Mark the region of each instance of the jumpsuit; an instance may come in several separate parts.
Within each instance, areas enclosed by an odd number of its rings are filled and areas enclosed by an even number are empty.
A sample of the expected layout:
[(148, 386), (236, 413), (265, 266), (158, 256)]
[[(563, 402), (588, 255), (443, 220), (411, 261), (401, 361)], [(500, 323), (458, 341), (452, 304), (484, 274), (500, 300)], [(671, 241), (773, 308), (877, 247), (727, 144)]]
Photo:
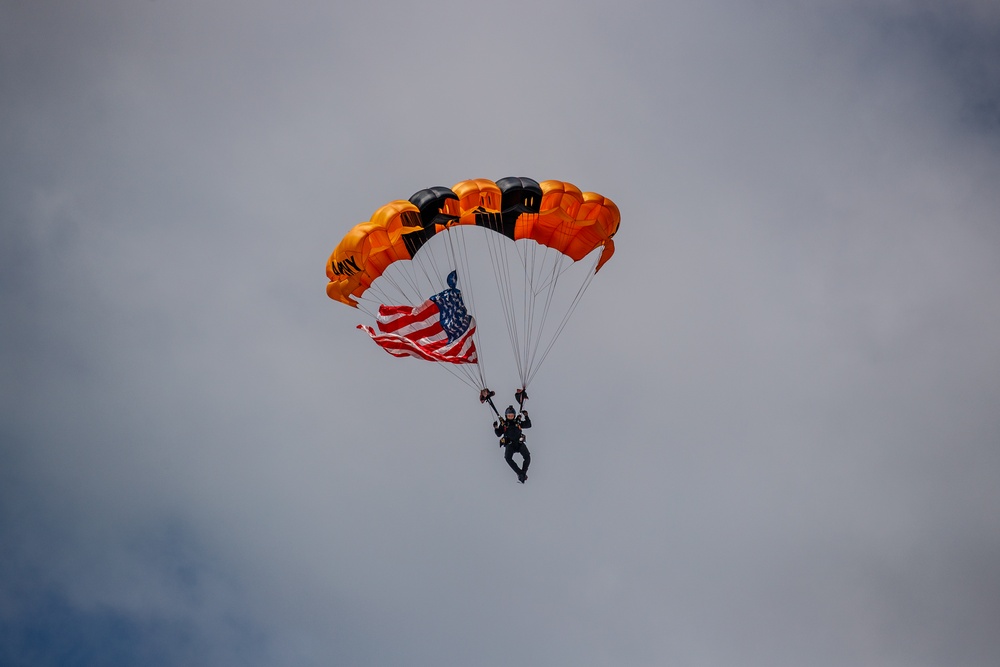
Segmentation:
[[(505, 460), (519, 478), (526, 475), (530, 462), (530, 452), (523, 441), (522, 429), (531, 427), (531, 420), (526, 415), (522, 417), (517, 417), (513, 419), (504, 419), (494, 429), (496, 435), (501, 437), (500, 444), (505, 447)], [(520, 468), (514, 461), (512, 456), (518, 453), (522, 455), (523, 463)]]

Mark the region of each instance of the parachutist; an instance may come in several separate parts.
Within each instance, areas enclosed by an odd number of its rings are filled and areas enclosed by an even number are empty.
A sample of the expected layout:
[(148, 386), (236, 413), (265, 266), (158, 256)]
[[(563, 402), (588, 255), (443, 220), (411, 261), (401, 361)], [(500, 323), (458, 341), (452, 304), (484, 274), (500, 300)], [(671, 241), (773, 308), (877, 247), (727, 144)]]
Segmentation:
[[(505, 460), (518, 477), (519, 483), (524, 483), (527, 478), (527, 471), (530, 464), (530, 453), (525, 443), (525, 437), (522, 433), (522, 429), (531, 427), (531, 420), (523, 410), (521, 416), (517, 415), (512, 405), (507, 407), (504, 419), (498, 423), (494, 422), (495, 435), (500, 436), (500, 446), (505, 448)], [(518, 465), (513, 459), (514, 454), (520, 454), (522, 459), (522, 466)]]

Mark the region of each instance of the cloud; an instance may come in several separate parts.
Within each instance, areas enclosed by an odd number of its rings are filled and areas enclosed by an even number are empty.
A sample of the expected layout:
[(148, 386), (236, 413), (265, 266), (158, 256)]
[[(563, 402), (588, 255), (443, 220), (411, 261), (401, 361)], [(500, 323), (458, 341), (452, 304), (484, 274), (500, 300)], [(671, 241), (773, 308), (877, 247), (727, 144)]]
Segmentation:
[[(343, 5), (250, 3), (238, 11), (183, 2), (36, 3), (0, 10), (0, 213), (5, 239), (0, 251), (0, 661), (13, 664), (509, 664), (991, 664), (996, 661), (998, 511), (996, 442), (1000, 313), (997, 244), (996, 12), (990, 3), (886, 3), (530, 4)], [(565, 179), (613, 198), (623, 214), (614, 257), (597, 276), (531, 389), (533, 478), (521, 488), (503, 463), (485, 411), (466, 387), (431, 366), (390, 358), (355, 331), (357, 314), (327, 300), (322, 264), (345, 231), (386, 201), (429, 185), (510, 175)]]

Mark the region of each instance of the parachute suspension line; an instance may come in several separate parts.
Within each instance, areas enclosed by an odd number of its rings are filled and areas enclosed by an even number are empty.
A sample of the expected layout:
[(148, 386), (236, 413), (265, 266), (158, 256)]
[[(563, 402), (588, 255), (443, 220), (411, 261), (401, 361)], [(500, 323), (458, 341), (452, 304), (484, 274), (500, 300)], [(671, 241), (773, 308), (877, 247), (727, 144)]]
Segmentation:
[(507, 327), (508, 337), (513, 348), (514, 342), (508, 303), (508, 298), (504, 295), (504, 290), (508, 288), (508, 283), (503, 279), (504, 272), (501, 266), (502, 258), (501, 254), (502, 246), (489, 230), (484, 230), (486, 234), (486, 239), (495, 278), (495, 282), (503, 311), (505, 323)]
[(463, 373), (453, 367), (456, 366), (464, 367), (473, 364), (461, 364), (439, 363), (434, 365), (443, 367), (447, 371), (459, 380), (472, 389), (479, 391), (480, 387), (477, 386), (475, 380), (475, 376), (467, 372)]
[(365, 313), (369, 316), (374, 319), (376, 318), (376, 312), (373, 312), (364, 302), (362, 299), (358, 299), (358, 309)]
[[(555, 275), (556, 279), (566, 272), (573, 268), (574, 262), (562, 262), (560, 265), (561, 267)], [(535, 293), (536, 295), (551, 285), (546, 281), (536, 286)], [(539, 276), (539, 280), (540, 282), (544, 276)], [(540, 274), (543, 271), (539, 271)], [(543, 249), (546, 250), (551, 250), (549, 249)]]
[(578, 290), (569, 309), (562, 319), (558, 327), (554, 336), (545, 349), (537, 365), (532, 372), (529, 381), (533, 375), (541, 366), (578, 305), (583, 295), (596, 275), (596, 269), (601, 255), (597, 253), (593, 266), (583, 283)]
[(425, 252), (411, 259), (413, 278), (415, 281), (418, 277), (418, 268), (433, 289), (437, 287), (436, 282), (431, 275), (426, 267), (427, 262), (433, 263), (434, 259), (431, 252)]
[(522, 299), (523, 303), (523, 320), (524, 340), (522, 348), (523, 360), (522, 364), (523, 368), (520, 379), (522, 389), (526, 389), (527, 376), (530, 370), (529, 363), (535, 306), (533, 281), (534, 268), (537, 246), (529, 249), (525, 248), (526, 252), (530, 252), (531, 259), (530, 263), (525, 255), (521, 255), (524, 272), (523, 278), (524, 282)]
[(524, 371), (519, 352), (517, 325), (514, 308), (513, 294), (510, 282), (510, 272), (509, 259), (506, 247), (507, 237), (499, 235), (499, 239), (492, 234), (488, 234), (488, 245), (496, 279), (496, 283), (507, 326), (509, 339), (517, 367), (519, 376), (523, 381)]
[[(417, 273), (415, 267), (420, 266), (420, 262), (414, 262), (412, 258), (410, 262), (402, 261), (395, 262), (392, 266), (400, 266), (402, 276), (412, 291), (409, 296), (410, 305), (416, 305), (423, 302), (425, 298), (419, 285)], [(405, 290), (399, 288), (402, 293), (406, 294)]]
[[(467, 230), (461, 230), (456, 229), (455, 231), (461, 244), (461, 251), (459, 254), (462, 264), (462, 275), (463, 289), (468, 291), (470, 308), (471, 312), (476, 313), (477, 311), (469, 261), (468, 247), (466, 238)], [(480, 333), (478, 323), (473, 337), (477, 349), (479, 378), (481, 384), (480, 389), (488, 388), (488, 384), (486, 378), (486, 371), (485, 360), (482, 354), (482, 347), (480, 339)]]
[[(546, 285), (547, 291), (537, 331), (534, 336), (526, 363), (527, 369), (526, 373), (525, 388), (533, 373), (538, 350), (541, 344), (546, 323), (547, 324), (557, 286), (558, 271), (563, 261), (564, 256), (560, 253), (554, 255), (552, 263), (551, 275)], [(546, 256), (552, 257), (552, 254), (542, 251), (543, 258), (540, 275), (546, 270)], [(533, 307), (534, 302), (541, 290), (533, 293)]]
[[(427, 282), (431, 290), (438, 290), (443, 289), (443, 283), (437, 268), (436, 256), (430, 247), (427, 247), (427, 251), (420, 253), (411, 259), (412, 280), (418, 283), (420, 273)], [(428, 295), (423, 293), (418, 289), (419, 298), (421, 302), (426, 299)], [(428, 264), (430, 264), (430, 269), (428, 269)]]
[[(389, 270), (384, 271), (375, 282), (369, 287), (369, 291), (374, 291), (382, 300), (382, 304), (398, 304), (402, 302), (413, 304), (413, 296), (419, 294), (419, 290), (414, 287), (408, 274), (400, 261), (392, 265)], [(390, 286), (399, 292), (400, 298), (390, 294), (386, 291), (385, 286)], [(403, 280), (399, 281), (394, 274), (398, 274)], [(405, 288), (408, 283), (411, 288), (409, 291)]]
[[(517, 305), (514, 296), (514, 290), (513, 273), (511, 265), (511, 252), (504, 236), (500, 245), (503, 255), (503, 266), (505, 273), (505, 281), (509, 312), (512, 325), (512, 332), (513, 350), (516, 358), (519, 378), (523, 386), (525, 375), (523, 348), (521, 341), (521, 335), (524, 330), (525, 319), (522, 305), (521, 321), (517, 318)], [(514, 244), (514, 251), (520, 254), (515, 240)], [(523, 273), (523, 261), (521, 264)]]
[[(544, 335), (556, 288), (556, 281), (564, 256), (541, 246), (537, 245), (531, 249), (531, 258), (529, 263), (530, 275), (530, 295), (526, 291), (526, 301), (530, 301), (529, 320), (526, 325), (527, 331), (525, 339), (525, 377), (522, 384), (525, 389), (534, 373), (535, 360)], [(543, 290), (548, 290), (539, 316), (537, 313), (538, 305), (538, 296)], [(545, 278), (546, 271), (552, 274), (541, 288), (536, 289), (535, 284)], [(551, 260), (551, 271), (549, 268)]]
[(373, 292), (380, 298), (382, 304), (399, 303), (400, 299), (390, 297), (384, 289), (385, 285), (393, 287), (399, 292), (403, 301), (408, 301), (409, 297), (399, 286), (391, 276), (383, 274), (378, 281), (380, 284), (372, 284), (368, 290)]
[(528, 363), (532, 335), (534, 308), (533, 288), (534, 260), (537, 249), (536, 244), (526, 243), (523, 248), (515, 243), (515, 249), (521, 264), (522, 280), (521, 319), (514, 322), (514, 331), (517, 336), (516, 353), (521, 388), (523, 388), (529, 368)]
[[(383, 274), (376, 283), (371, 285), (361, 297), (358, 297), (358, 308), (362, 310), (374, 318), (377, 316), (378, 306), (385, 304), (392, 304), (407, 303), (412, 301), (411, 295), (401, 288), (399, 284), (389, 275)], [(390, 287), (394, 288), (398, 295), (392, 295), (387, 292), (386, 287)], [(361, 304), (365, 302), (369, 302), (374, 305), (372, 310), (368, 307), (362, 308)]]
[(530, 361), (533, 345), (536, 302), (536, 295), (534, 287), (535, 275), (539, 245), (529, 243), (522, 257), (522, 263), (524, 267), (524, 292), (523, 296), (524, 308), (524, 321), (523, 365), (524, 369), (522, 373), (521, 382), (522, 389), (527, 389), (527, 379), (530, 373)]
[[(552, 329), (547, 326), (555, 301), (560, 277), (567, 269), (564, 254), (535, 242), (524, 240), (524, 247), (516, 242), (512, 252), (508, 247), (510, 241), (507, 237), (499, 238), (489, 234), (489, 249), (512, 350), (522, 388), (526, 388), (566, 322), (562, 322), (550, 341), (545, 334)], [(520, 261), (519, 272), (523, 281), (521, 288), (523, 300), (517, 305), (514, 298), (514, 270), (511, 261)], [(544, 293), (544, 298), (538, 298)]]
[[(474, 316), (476, 312), (475, 301), (475, 291), (473, 287), (468, 259), (468, 250), (464, 235), (466, 231), (454, 226), (445, 229), (443, 233), (446, 234), (447, 248), (449, 255), (449, 266), (460, 271), (461, 290), (468, 299), (469, 310)], [(469, 369), (470, 375), (479, 381), (479, 385), (476, 389), (482, 389), (488, 387), (485, 377), (485, 361), (482, 355), (482, 346), (480, 340), (479, 327), (477, 322), (476, 330), (473, 334), (473, 341), (476, 345), (478, 361), (474, 369)]]
[[(373, 284), (365, 293), (364, 298), (368, 298), (368, 292), (373, 292), (375, 296), (379, 297), (382, 303), (389, 303), (385, 292), (382, 288), (382, 285), (386, 282), (390, 282), (390, 284), (398, 290), (400, 288), (396, 285), (391, 283), (391, 280), (387, 275), (384, 281), (378, 281), (382, 284), (377, 285)], [(402, 294), (401, 289), (399, 294)], [(375, 299), (371, 300), (375, 302)]]

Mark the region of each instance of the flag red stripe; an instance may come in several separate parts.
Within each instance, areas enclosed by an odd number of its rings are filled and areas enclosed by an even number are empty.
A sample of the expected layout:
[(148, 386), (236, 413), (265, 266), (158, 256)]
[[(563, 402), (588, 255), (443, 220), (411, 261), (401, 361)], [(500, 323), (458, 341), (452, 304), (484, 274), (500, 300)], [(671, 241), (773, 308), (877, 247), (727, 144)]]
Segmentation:
[(381, 305), (377, 319), (380, 330), (386, 333), (399, 333), (400, 329), (412, 326), (418, 326), (423, 323), (439, 322), (439, 309), (431, 300), (417, 307), (401, 306), (389, 307)]
[(446, 347), (439, 346), (437, 350), (418, 345), (410, 339), (390, 334), (378, 334), (373, 328), (358, 324), (358, 328), (365, 330), (375, 342), (392, 355), (399, 357), (411, 356), (431, 361), (454, 363), (477, 363), (478, 359), (473, 338), (475, 327), (471, 327), (467, 332)]

